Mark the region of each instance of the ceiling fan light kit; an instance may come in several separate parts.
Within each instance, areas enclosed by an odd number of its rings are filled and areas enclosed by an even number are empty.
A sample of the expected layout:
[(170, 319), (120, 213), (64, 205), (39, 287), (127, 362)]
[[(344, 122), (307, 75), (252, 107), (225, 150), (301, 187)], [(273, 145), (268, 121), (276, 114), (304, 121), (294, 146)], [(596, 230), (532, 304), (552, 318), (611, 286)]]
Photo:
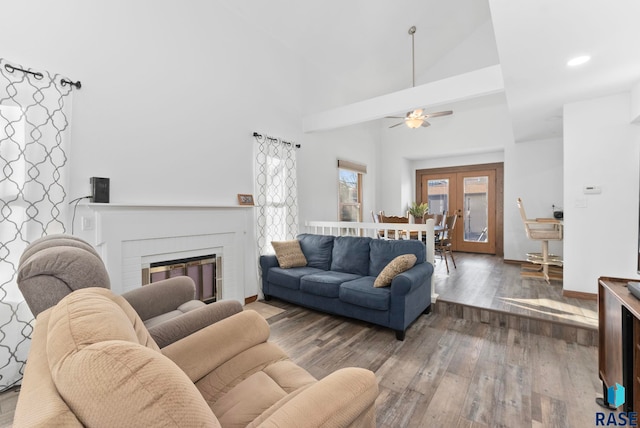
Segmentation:
[(424, 121), (418, 118), (406, 118), (405, 120), (405, 124), (410, 128), (414, 129), (418, 128), (423, 125)]
[[(421, 127), (427, 127), (431, 125), (426, 119), (430, 117), (435, 117), (447, 115), (451, 115), (453, 111), (445, 111), (423, 114), (423, 109), (419, 108), (407, 113), (405, 117), (391, 116), (387, 116), (387, 118), (403, 119), (405, 121), (389, 126), (390, 129), (396, 127), (404, 123), (408, 128), (415, 129)], [(413, 26), (408, 29), (408, 34), (411, 35), (412, 43), (412, 87), (415, 87), (415, 51), (414, 36), (417, 28)]]

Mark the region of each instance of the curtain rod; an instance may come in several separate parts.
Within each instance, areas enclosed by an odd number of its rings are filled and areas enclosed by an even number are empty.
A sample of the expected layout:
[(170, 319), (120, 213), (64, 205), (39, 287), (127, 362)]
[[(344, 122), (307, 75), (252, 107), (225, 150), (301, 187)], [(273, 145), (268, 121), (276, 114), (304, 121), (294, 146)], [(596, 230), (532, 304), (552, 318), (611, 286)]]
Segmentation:
[[(5, 68), (8, 72), (13, 73), (13, 71), (21, 71), (25, 73), (33, 75), (37, 80), (43, 79), (43, 73), (39, 72), (35, 72), (28, 70), (22, 69), (18, 67), (13, 66), (9, 64), (5, 64)], [(62, 78), (60, 82), (63, 87), (67, 84), (75, 87), (77, 89), (81, 89), (81, 81), (74, 82), (70, 80)]]
[[(293, 144), (293, 143), (282, 140), (281, 141), (281, 142), (288, 145), (292, 145), (296, 148), (301, 148), (301, 145), (299, 144)], [(273, 137), (265, 136), (265, 138), (271, 141), (278, 141), (278, 139)], [(254, 137), (261, 138), (264, 136), (256, 132), (254, 132), (253, 135)]]

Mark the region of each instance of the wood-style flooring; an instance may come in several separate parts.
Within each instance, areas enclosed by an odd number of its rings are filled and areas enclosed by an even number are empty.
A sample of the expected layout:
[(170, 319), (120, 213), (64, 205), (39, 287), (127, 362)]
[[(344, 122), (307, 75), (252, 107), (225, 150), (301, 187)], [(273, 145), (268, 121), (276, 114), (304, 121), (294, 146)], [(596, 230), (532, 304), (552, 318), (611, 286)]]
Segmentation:
[(522, 278), (520, 265), (512, 263), (504, 263), (500, 258), (489, 255), (462, 253), (454, 253), (457, 269), (453, 268), (450, 263), (450, 271), (448, 275), (443, 262), (436, 255), (435, 280), (435, 288), (440, 300), (517, 314), (586, 327), (597, 328), (598, 322), (596, 301), (582, 299), (563, 297), (562, 282), (552, 280), (550, 284), (539, 278)]
[(377, 403), (377, 422), (379, 427), (583, 427), (595, 425), (596, 412), (609, 412), (595, 404), (595, 398), (603, 396), (598, 374), (597, 347), (581, 344), (580, 336), (567, 333), (573, 328), (597, 336), (597, 302), (563, 297), (561, 283), (520, 277), (520, 265), (507, 264), (495, 256), (455, 253), (457, 269), (450, 264), (450, 274), (440, 258), (436, 258), (435, 285), (439, 298), (433, 314), (421, 316), (408, 330), (405, 341), (397, 341), (392, 331), (362, 322), (324, 314), (274, 299), (269, 302), (257, 302), (253, 308), (262, 311), (259, 305), (281, 308), (282, 312), (275, 315), (272, 308), (266, 316), (271, 326), (271, 338), (288, 352), (292, 359), (319, 378), (342, 367), (355, 366), (373, 370), (379, 382), (380, 393)]
[(392, 331), (361, 322), (324, 314), (275, 300), (268, 303), (285, 310), (269, 319), (272, 340), (285, 349), (292, 359), (319, 379), (340, 368), (352, 366), (367, 368), (375, 373), (379, 383), (380, 394), (377, 403), (377, 427), (586, 427), (595, 425), (596, 412), (608, 412), (595, 404), (595, 397), (602, 396), (597, 367), (597, 348), (540, 335), (435, 313), (421, 316), (408, 330), (404, 341), (397, 341)]
[(597, 331), (598, 321), (596, 299), (592, 300), (564, 297), (561, 282), (553, 281), (549, 284), (538, 278), (524, 278), (520, 276), (520, 264), (505, 263), (498, 257), (487, 255), (460, 253), (454, 253), (457, 270), (449, 260), (450, 274), (447, 273), (444, 263), (437, 256), (434, 275), (435, 289), (439, 296), (435, 309), (439, 313), (461, 318), (484, 322), (497, 326), (505, 326), (557, 338), (561, 338), (571, 343), (575, 342), (587, 345), (597, 345)]
[[(440, 297), (433, 313), (421, 316), (408, 330), (405, 341), (397, 341), (393, 331), (362, 322), (328, 315), (277, 300), (250, 303), (246, 308), (256, 310), (269, 320), (272, 340), (282, 346), (294, 361), (319, 379), (340, 368), (351, 366), (365, 367), (375, 372), (381, 392), (377, 402), (377, 422), (379, 427), (575, 427), (594, 426), (596, 412), (608, 412), (595, 404), (595, 398), (601, 396), (596, 347), (581, 345), (582, 341), (563, 330), (567, 326), (586, 331), (597, 330), (596, 302), (563, 298), (561, 283), (547, 284), (542, 280), (520, 278), (518, 265), (506, 264), (494, 256), (455, 253), (457, 269), (450, 265), (449, 275), (440, 259), (436, 258), (435, 287)], [(0, 394), (0, 427), (11, 426), (18, 391), (14, 390)], [(554, 324), (549, 330), (544, 327), (545, 322)]]

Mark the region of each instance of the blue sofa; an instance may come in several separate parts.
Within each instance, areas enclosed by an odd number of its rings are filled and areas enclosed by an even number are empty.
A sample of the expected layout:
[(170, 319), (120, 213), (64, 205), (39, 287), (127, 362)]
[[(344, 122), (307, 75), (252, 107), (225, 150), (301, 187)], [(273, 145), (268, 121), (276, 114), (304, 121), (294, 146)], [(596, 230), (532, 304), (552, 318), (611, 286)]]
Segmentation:
[[(333, 314), (354, 318), (393, 329), (398, 340), (404, 340), (406, 329), (420, 314), (431, 312), (431, 278), (434, 266), (425, 261), (425, 244), (416, 240), (385, 240), (366, 237), (356, 237), (301, 234), (297, 238), (307, 261), (307, 266), (281, 269), (275, 255), (261, 256), (262, 290), (266, 301), (274, 297), (303, 306)], [(373, 284), (377, 276), (392, 259), (401, 254), (416, 254), (417, 261), (414, 267), (396, 276), (389, 287), (375, 288)]]

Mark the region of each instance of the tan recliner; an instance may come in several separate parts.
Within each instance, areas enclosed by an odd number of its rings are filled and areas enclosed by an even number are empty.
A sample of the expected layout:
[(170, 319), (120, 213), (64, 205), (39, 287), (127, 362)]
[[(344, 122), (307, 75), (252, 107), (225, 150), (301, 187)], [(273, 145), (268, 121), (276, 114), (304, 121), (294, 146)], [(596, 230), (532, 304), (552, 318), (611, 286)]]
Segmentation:
[[(34, 316), (58, 303), (61, 299), (75, 290), (88, 287), (97, 287), (110, 288), (110, 280), (102, 259), (91, 245), (79, 238), (69, 235), (51, 235), (36, 240), (26, 248), (19, 261), (17, 281), (20, 290)], [(187, 275), (156, 282), (125, 293), (122, 296), (132, 305), (144, 322), (154, 340), (161, 348), (198, 330), (242, 310), (240, 302), (230, 300), (217, 302), (208, 305), (195, 299), (195, 283)]]
[(15, 414), (14, 427), (88, 426), (123, 427), (201, 426), (206, 427), (375, 427), (375, 401), (379, 391), (372, 371), (359, 368), (343, 368), (319, 381), (291, 361), (277, 345), (268, 342), (269, 327), (266, 321), (254, 311), (245, 311), (226, 318), (160, 350), (149, 334), (138, 315), (125, 299), (104, 288), (86, 288), (75, 291), (38, 316)]

